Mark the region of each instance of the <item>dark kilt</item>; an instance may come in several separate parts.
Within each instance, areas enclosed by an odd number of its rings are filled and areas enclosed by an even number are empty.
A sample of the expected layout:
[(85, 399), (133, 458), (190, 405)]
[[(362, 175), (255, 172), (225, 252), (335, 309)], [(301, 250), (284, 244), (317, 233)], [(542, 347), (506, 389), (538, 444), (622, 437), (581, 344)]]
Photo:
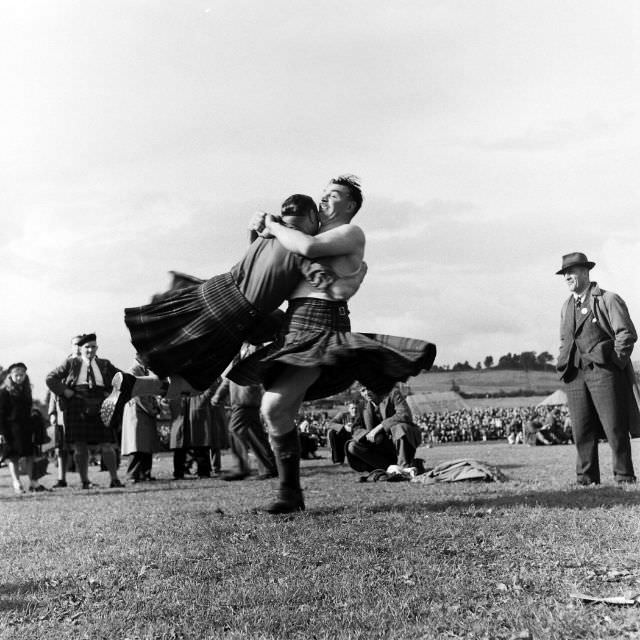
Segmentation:
[(125, 309), (125, 322), (130, 332), (132, 343), (152, 371), (160, 377), (179, 374), (198, 390), (207, 390), (238, 353), (244, 340), (265, 321), (264, 316), (243, 296), (229, 272), (212, 278), (199, 285), (189, 286), (166, 295), (159, 301), (140, 307)]
[(108, 393), (102, 386), (91, 389), (82, 385), (75, 387), (76, 395), (65, 400), (64, 411), (64, 432), (66, 443), (70, 444), (81, 442), (92, 444), (107, 443), (115, 443), (116, 441), (113, 429), (104, 426), (101, 420), (99, 410), (102, 402)]
[(235, 365), (226, 377), (241, 385), (263, 384), (267, 391), (287, 365), (302, 367), (322, 367), (321, 375), (306, 392), (305, 401), (327, 397), (346, 390), (356, 381), (379, 393), (388, 393), (395, 384), (430, 368), (436, 356), (436, 345), (421, 340), (377, 334), (354, 333), (350, 331), (349, 311), (345, 302), (311, 298), (290, 300), (282, 332), (274, 343), (256, 351)]

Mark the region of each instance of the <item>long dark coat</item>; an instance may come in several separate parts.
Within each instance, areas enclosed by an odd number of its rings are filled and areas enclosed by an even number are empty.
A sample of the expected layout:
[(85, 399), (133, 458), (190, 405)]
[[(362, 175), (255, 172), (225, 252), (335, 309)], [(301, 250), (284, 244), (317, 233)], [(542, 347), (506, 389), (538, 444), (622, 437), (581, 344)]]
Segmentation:
[(4, 442), (1, 453), (1, 459), (14, 458), (33, 455), (35, 451), (34, 440), (34, 423), (31, 417), (32, 401), (28, 396), (11, 394), (7, 388), (0, 388), (0, 434), (3, 438)]
[(207, 447), (217, 450), (228, 448), (227, 416), (222, 406), (212, 406), (211, 400), (218, 385), (217, 381), (211, 388), (198, 395), (183, 399), (172, 399), (169, 404), (173, 419), (170, 437), (169, 449), (177, 449), (195, 447)]
[[(127, 455), (138, 452), (153, 453), (161, 450), (157, 429), (156, 415), (158, 411), (158, 402), (154, 396), (142, 396), (131, 399), (124, 407), (122, 420), (121, 455)], [(129, 370), (133, 375), (140, 376), (149, 375), (148, 369), (137, 363)]]

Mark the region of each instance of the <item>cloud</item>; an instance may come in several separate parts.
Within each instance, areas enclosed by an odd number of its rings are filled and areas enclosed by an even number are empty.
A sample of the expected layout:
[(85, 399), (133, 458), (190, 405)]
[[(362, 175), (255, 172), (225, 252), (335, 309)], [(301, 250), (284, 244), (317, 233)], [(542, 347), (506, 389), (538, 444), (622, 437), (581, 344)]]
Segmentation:
[(583, 144), (592, 140), (608, 138), (615, 134), (623, 133), (637, 116), (632, 112), (628, 112), (623, 115), (608, 117), (600, 113), (592, 113), (581, 117), (575, 117), (568, 119), (532, 123), (524, 131), (492, 140), (478, 140), (474, 143), (479, 149), (494, 151), (542, 151), (570, 146), (576, 144)]

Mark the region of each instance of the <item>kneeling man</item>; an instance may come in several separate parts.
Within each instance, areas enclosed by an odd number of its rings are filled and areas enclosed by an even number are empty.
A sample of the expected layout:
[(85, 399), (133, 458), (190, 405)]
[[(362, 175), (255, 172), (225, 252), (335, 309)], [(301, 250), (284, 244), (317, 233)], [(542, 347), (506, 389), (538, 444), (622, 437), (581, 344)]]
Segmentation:
[(411, 411), (403, 395), (397, 388), (393, 388), (387, 396), (381, 396), (363, 387), (361, 391), (364, 401), (359, 407), (353, 422), (352, 439), (347, 443), (345, 451), (348, 463), (356, 471), (367, 472), (397, 464), (402, 467), (412, 467), (416, 450), (421, 442), (421, 431), (414, 423)]

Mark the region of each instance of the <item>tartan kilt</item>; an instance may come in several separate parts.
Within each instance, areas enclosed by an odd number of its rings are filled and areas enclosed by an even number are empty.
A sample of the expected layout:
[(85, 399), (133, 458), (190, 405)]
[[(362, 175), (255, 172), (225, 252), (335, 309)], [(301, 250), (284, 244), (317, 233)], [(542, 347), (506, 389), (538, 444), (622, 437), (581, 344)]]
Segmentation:
[(147, 365), (157, 376), (164, 377), (179, 374), (198, 390), (207, 390), (237, 354), (247, 336), (265, 321), (265, 317), (241, 294), (230, 272), (212, 278), (201, 284), (179, 289), (148, 305), (125, 309), (125, 322), (131, 335), (132, 343)]
[(430, 368), (436, 356), (436, 345), (421, 340), (378, 334), (350, 332), (349, 312), (345, 302), (311, 298), (301, 298), (290, 301), (283, 329), (277, 340), (240, 361), (228, 372), (227, 377), (240, 385), (263, 384), (267, 391), (287, 365), (322, 368), (320, 377), (308, 388), (304, 400), (312, 400), (327, 397), (346, 390), (357, 380), (376, 393), (388, 393), (395, 384)]
[[(76, 386), (76, 395), (65, 400), (64, 415), (64, 436), (67, 444), (72, 444), (76, 442), (85, 442), (90, 444), (109, 443), (115, 443), (115, 435), (113, 429), (105, 426), (102, 422), (99, 411), (100, 404), (107, 394), (107, 390), (101, 386), (92, 389), (82, 386)], [(98, 411), (94, 410), (97, 405)]]

